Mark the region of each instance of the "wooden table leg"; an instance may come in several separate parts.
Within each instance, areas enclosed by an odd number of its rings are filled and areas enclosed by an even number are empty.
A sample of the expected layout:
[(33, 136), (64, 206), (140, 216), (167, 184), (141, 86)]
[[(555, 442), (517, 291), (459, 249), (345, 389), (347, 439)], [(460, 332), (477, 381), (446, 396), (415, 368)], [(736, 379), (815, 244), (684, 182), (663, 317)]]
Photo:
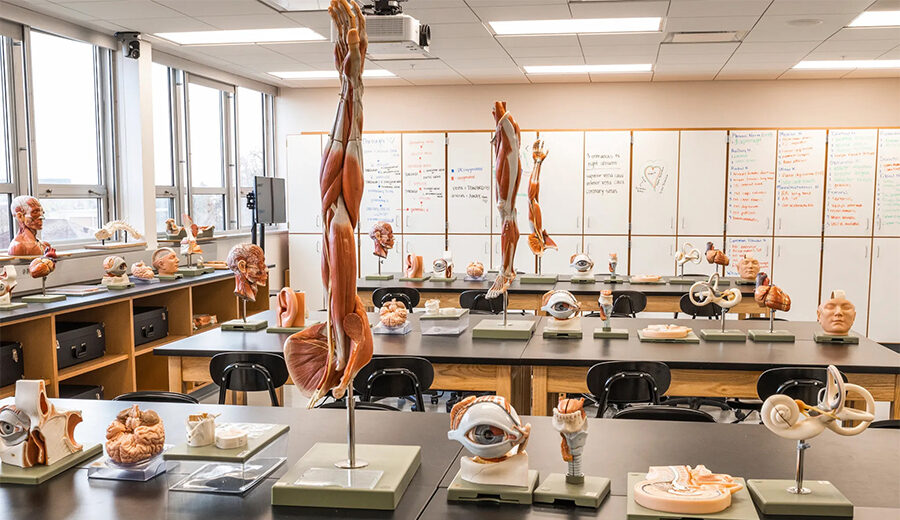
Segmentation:
[(895, 376), (895, 381), (894, 394), (893, 399), (890, 404), (890, 417), (893, 419), (900, 419), (900, 374)]
[(172, 392), (183, 393), (182, 362), (182, 358), (178, 356), (168, 356), (168, 390)]
[(512, 388), (511, 367), (507, 365), (496, 365), (496, 385), (495, 390), (496, 394), (505, 398), (508, 402), (512, 403)]
[(548, 414), (547, 405), (547, 382), (548, 376), (547, 371), (547, 367), (541, 366), (534, 366), (532, 369), (532, 388), (531, 415), (540, 416), (544, 416)]

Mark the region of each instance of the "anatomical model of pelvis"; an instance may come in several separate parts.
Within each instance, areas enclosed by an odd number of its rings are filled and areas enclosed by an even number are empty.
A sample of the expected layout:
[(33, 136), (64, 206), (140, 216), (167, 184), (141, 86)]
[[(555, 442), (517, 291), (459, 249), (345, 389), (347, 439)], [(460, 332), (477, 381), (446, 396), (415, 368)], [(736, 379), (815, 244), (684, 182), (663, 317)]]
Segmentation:
[(0, 459), (3, 463), (26, 468), (38, 465), (52, 465), (73, 453), (80, 452), (84, 448), (74, 440), (74, 429), (82, 420), (81, 411), (59, 411), (47, 398), (44, 380), (20, 380), (16, 382), (15, 404), (3, 406), (0, 410)]

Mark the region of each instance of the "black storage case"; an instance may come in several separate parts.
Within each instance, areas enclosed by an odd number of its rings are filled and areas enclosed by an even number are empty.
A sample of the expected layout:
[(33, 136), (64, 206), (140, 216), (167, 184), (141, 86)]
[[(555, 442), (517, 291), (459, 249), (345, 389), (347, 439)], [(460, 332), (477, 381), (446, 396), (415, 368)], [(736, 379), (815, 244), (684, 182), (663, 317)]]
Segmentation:
[(106, 339), (104, 323), (78, 322), (56, 322), (56, 331), (57, 361), (59, 370), (64, 368), (103, 356), (106, 349)]
[(168, 336), (168, 315), (166, 307), (144, 307), (134, 306), (133, 311), (134, 339), (135, 347)]
[(14, 384), (18, 380), (24, 378), (24, 371), (23, 348), (20, 342), (0, 341), (0, 387), (2, 387)]
[(71, 385), (59, 384), (59, 398), (78, 399), (94, 399), (99, 400), (103, 399), (104, 389), (102, 385)]

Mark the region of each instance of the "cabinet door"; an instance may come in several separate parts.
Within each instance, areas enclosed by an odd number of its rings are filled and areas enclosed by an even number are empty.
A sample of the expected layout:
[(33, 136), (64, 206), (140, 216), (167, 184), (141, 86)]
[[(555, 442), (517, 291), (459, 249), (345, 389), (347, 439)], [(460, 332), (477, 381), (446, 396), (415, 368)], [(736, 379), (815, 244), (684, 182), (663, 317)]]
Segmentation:
[(490, 246), (490, 235), (485, 234), (483, 235), (448, 235), (449, 247), (455, 264), (454, 271), (460, 273), (465, 273), (466, 266), (471, 262), (478, 261), (482, 263), (487, 269), (490, 265), (490, 259), (491, 255)]
[[(729, 258), (730, 262), (726, 269), (726, 276), (738, 276), (737, 267), (737, 263), (744, 255), (752, 256), (758, 260), (760, 265), (760, 271), (768, 273), (771, 277), (772, 257), (772, 239), (768, 237), (727, 237), (725, 253)], [(774, 283), (779, 284), (778, 279)]]
[[(533, 145), (539, 134), (533, 131), (522, 131), (520, 135), (520, 148), (519, 159), (522, 166), (521, 179), (516, 199), (517, 222), (520, 233), (527, 236), (530, 231), (528, 220), (528, 200), (527, 196), (528, 180), (533, 169), (533, 156), (532, 151)], [(499, 213), (496, 207), (497, 202), (495, 177), (493, 170), (497, 165), (492, 163), (492, 196), (491, 200), (492, 216), (492, 233), (498, 234), (502, 231)], [(492, 158), (496, 159), (492, 148), (491, 154)]]
[(682, 131), (680, 136), (678, 207), (678, 234), (693, 235), (722, 234), (724, 228), (725, 212), (724, 202), (726, 189), (727, 155), (728, 144), (726, 131)]
[(630, 178), (631, 136), (630, 131), (599, 131), (585, 132), (584, 159), (584, 205), (585, 233), (594, 234), (624, 234), (628, 232), (628, 211)]
[(876, 187), (875, 218), (876, 223), (875, 236), (900, 236), (900, 129), (880, 129), (879, 134), (878, 161)]
[[(576, 132), (542, 131), (538, 137), (544, 141), (544, 147), (549, 151), (541, 170), (539, 200), (542, 212), (543, 225), (551, 237), (561, 234), (578, 234), (582, 233), (583, 195), (578, 188), (583, 185), (584, 132)], [(527, 204), (519, 210), (527, 213)], [(527, 182), (527, 178), (522, 182)]]
[[(374, 246), (367, 233), (359, 235), (359, 240), (360, 245), (359, 266), (360, 276), (378, 273), (378, 257), (373, 254)], [(395, 244), (393, 249), (389, 250), (387, 258), (384, 259), (382, 266), (382, 273), (398, 273), (402, 271), (403, 261), (401, 235), (395, 233)]]
[(632, 134), (634, 138), (631, 191), (632, 195), (631, 232), (635, 234), (662, 234), (675, 232), (675, 225), (677, 200), (679, 143), (679, 131), (637, 131)]
[(857, 315), (853, 328), (857, 333), (866, 335), (867, 313), (869, 285), (870, 252), (871, 238), (824, 238), (824, 245), (820, 294), (820, 300), (827, 298), (834, 289), (843, 289), (847, 297), (856, 307)]
[(874, 254), (872, 265), (871, 301), (872, 305), (869, 314), (868, 337), (875, 341), (885, 343), (900, 343), (900, 322), (896, 302), (897, 296), (900, 292), (900, 272), (897, 268), (900, 263), (900, 238), (874, 238)]
[[(630, 268), (629, 274), (652, 274), (668, 276), (675, 274), (673, 257), (675, 249), (675, 239), (671, 237), (636, 237), (631, 237)], [(621, 273), (621, 269), (616, 269)]]
[(616, 253), (618, 261), (616, 270), (618, 274), (625, 274), (629, 272), (628, 257), (628, 237), (623, 235), (613, 236), (596, 236), (586, 235), (584, 238), (584, 250), (591, 257), (595, 264), (595, 274), (605, 275), (609, 274), (608, 263), (610, 253)]
[(445, 133), (418, 133), (416, 134), (403, 134), (403, 197), (404, 233), (445, 233), (445, 190), (446, 186)]
[(289, 228), (291, 233), (318, 233), (322, 232), (321, 201), (319, 185), (319, 165), (321, 161), (321, 135), (288, 135), (286, 142), (286, 159), (288, 194), (291, 203), (287, 205)]
[(444, 236), (438, 235), (418, 235), (404, 234), (402, 238), (403, 250), (403, 259), (408, 254), (422, 255), (424, 264), (424, 270), (426, 274), (431, 274), (432, 270), (432, 263), (443, 255), (445, 248), (445, 240)]
[(828, 151), (825, 214), (825, 236), (864, 236), (872, 234), (872, 219), (876, 163), (877, 129), (841, 129), (828, 131)]
[(360, 232), (366, 235), (379, 220), (391, 223), (394, 233), (402, 233), (401, 210), (402, 206), (401, 187), (401, 143), (400, 134), (364, 134), (362, 139), (365, 187), (361, 204), (361, 215)]
[(492, 199), (491, 144), (491, 134), (487, 132), (462, 132), (448, 134), (448, 167), (447, 184), (448, 204), (447, 227), (449, 233), (490, 233), (490, 220)]
[(774, 254), (771, 272), (773, 282), (786, 292), (791, 297), (791, 310), (786, 312), (778, 312), (777, 315), (791, 320), (815, 321), (820, 281), (819, 277), (820, 273), (819, 269), (821, 254), (821, 238), (785, 238), (775, 237), (774, 242)]
[[(684, 271), (685, 275), (694, 274), (703, 274), (710, 275), (718, 270), (721, 274), (721, 267), (715, 264), (711, 264), (706, 261), (705, 254), (707, 242), (712, 242), (716, 248), (722, 248), (723, 244), (723, 240), (722, 236), (680, 236), (677, 238), (676, 253), (687, 245), (688, 250), (695, 248), (699, 251), (701, 256), (700, 263), (687, 262), (684, 266)], [(678, 273), (678, 267), (676, 262), (676, 276)], [(733, 263), (737, 259), (732, 259)], [(673, 253), (673, 262), (675, 261)]]
[(549, 250), (545, 251), (542, 261), (542, 272), (548, 274), (562, 274), (571, 273), (572, 269), (569, 267), (571, 256), (582, 251), (582, 238), (580, 235), (576, 236), (566, 235), (559, 235), (554, 238), (559, 248), (558, 250)]
[[(518, 242), (513, 265), (517, 272), (524, 273), (534, 273), (536, 267), (535, 258), (528, 246), (526, 234), (520, 234), (520, 238)], [(502, 262), (501, 243), (501, 236), (498, 234), (491, 234), (491, 270), (498, 270)]]
[(322, 236), (315, 234), (293, 234), (289, 234), (289, 259), (291, 282), (292, 289), (306, 292), (306, 302), (310, 310), (324, 309), (324, 292), (320, 270), (322, 249)]
[(772, 233), (772, 218), (774, 206), (774, 190), (776, 159), (776, 131), (770, 130), (730, 131), (726, 232), (730, 235), (767, 235)]
[(823, 208), (822, 207), (825, 172), (825, 130), (783, 130), (778, 132), (778, 146), (776, 172), (775, 234), (783, 236), (821, 236)]

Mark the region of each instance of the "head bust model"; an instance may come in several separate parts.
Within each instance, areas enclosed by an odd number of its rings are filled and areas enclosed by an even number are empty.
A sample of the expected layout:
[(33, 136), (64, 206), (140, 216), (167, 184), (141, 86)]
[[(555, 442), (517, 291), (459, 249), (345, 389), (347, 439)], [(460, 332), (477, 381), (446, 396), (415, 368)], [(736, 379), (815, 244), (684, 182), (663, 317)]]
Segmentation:
[(755, 280), (758, 273), (759, 273), (760, 269), (759, 261), (752, 256), (744, 255), (737, 265), (738, 275), (745, 280)]
[(225, 262), (235, 275), (235, 295), (244, 300), (255, 301), (258, 286), (266, 284), (268, 280), (268, 270), (265, 264), (265, 253), (258, 245), (245, 243), (234, 246), (230, 251)]
[(43, 228), (44, 211), (38, 199), (31, 196), (22, 195), (14, 198), (10, 205), (10, 212), (17, 223), (17, 231), (8, 248), (8, 254), (15, 256), (26, 256), (41, 255), (48, 245), (40, 241), (37, 237), (37, 232)]
[(166, 247), (157, 249), (153, 254), (151, 262), (153, 267), (157, 269), (158, 273), (162, 275), (172, 275), (176, 273), (179, 265), (179, 261), (176, 253), (173, 248)]
[(106, 276), (117, 277), (124, 275), (127, 271), (127, 263), (121, 256), (107, 256), (103, 262), (103, 266)]
[(369, 234), (370, 238), (374, 241), (374, 255), (381, 258), (386, 258), (388, 251), (394, 247), (394, 237), (391, 224), (387, 222), (380, 221), (375, 224)]
[(852, 327), (856, 317), (856, 312), (855, 305), (847, 299), (844, 290), (833, 290), (829, 299), (819, 305), (817, 309), (817, 319), (825, 332), (832, 335), (847, 335)]

